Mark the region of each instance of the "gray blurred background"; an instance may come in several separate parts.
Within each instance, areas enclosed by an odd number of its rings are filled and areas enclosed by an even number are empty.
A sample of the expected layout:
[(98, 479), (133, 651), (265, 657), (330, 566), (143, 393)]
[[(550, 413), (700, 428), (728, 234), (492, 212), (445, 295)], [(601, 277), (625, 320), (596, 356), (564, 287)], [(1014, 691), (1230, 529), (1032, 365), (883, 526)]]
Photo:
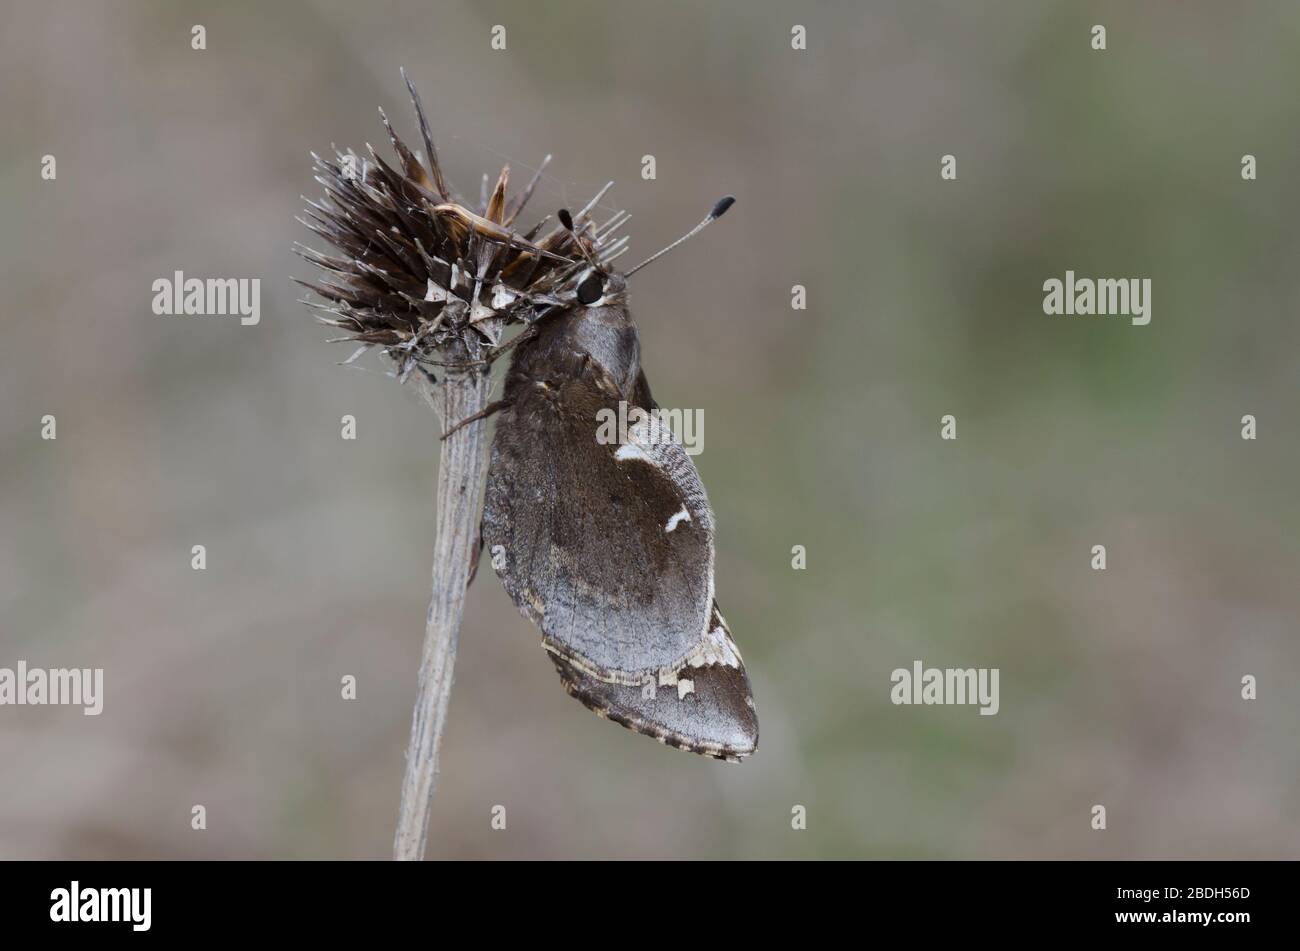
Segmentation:
[[(758, 754), (740, 767), (690, 757), (597, 720), (564, 694), (533, 630), (485, 570), (470, 592), (429, 850), (436, 857), (1295, 857), (1300, 841), (1297, 440), (1300, 7), (1286, 3), (723, 3), (83, 3), (7, 0), (1, 37), (0, 665), (105, 667), (107, 701), (98, 719), (65, 707), (0, 707), (0, 857), (381, 857), (389, 855), (427, 598), (437, 443), (432, 415), (371, 356), (356, 371), (297, 300), (300, 195), (317, 196), (308, 150), (386, 143), (376, 106), (418, 140), (398, 66), (421, 88), (450, 181), (467, 195), (508, 160), (519, 183), (548, 151), (556, 156), (532, 205), (534, 215), (579, 204), (612, 177), (604, 208), (630, 210), (635, 262), (686, 230), (723, 193), (739, 197), (726, 220), (636, 278), (631, 302), (659, 402), (705, 410), (705, 452), (696, 459), (718, 517), (718, 594), (752, 674), (763, 732)], [(919, 659), (928, 665), (1001, 668), (1001, 712), (891, 705), (889, 672)], [(1041, 283), (1065, 273), (1153, 279), (1153, 322), (1044, 316)], [(260, 277), (262, 322), (154, 316), (150, 283), (179, 269), (192, 277)], [(1089, 49), (1091, 24), (1108, 26), (1108, 50)], [(958, 417), (958, 441), (939, 440), (941, 415)], [(1242, 154), (1258, 156), (1259, 181), (1241, 181)], [(1109, 570), (1090, 570), (1092, 545), (1107, 545)], [(958, 181), (939, 180), (943, 154), (957, 156)], [(1107, 831), (1089, 829), (1092, 804), (1108, 807)], [(191, 545), (207, 545), (207, 571), (190, 570)], [(340, 440), (341, 415), (357, 416), (359, 439)], [(492, 25), (507, 26), (507, 51), (489, 50)], [(1243, 675), (1259, 677), (1259, 700), (1240, 699)], [(190, 830), (192, 804), (207, 806), (208, 830)], [(42, 415), (57, 415), (58, 440), (40, 440)], [(807, 285), (808, 310), (790, 310), (794, 283)], [(794, 23), (808, 27), (808, 50), (790, 50)], [(1238, 434), (1245, 413), (1259, 418), (1257, 442)], [(206, 25), (207, 50), (190, 49), (192, 24)], [(791, 830), (792, 805), (807, 806), (807, 831)], [(656, 155), (658, 180), (641, 180), (642, 155)], [(39, 178), (45, 153), (57, 156), (57, 181)], [(358, 700), (339, 698), (345, 674), (358, 677)], [(807, 546), (807, 571), (791, 570), (794, 544)], [(490, 829), (495, 804), (507, 806), (507, 831)]]

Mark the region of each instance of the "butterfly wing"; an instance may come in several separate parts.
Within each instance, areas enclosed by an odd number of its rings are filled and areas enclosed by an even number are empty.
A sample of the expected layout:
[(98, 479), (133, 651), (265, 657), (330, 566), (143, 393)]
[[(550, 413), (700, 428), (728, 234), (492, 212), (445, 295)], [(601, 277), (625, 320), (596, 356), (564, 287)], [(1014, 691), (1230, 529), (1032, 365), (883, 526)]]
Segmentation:
[(656, 418), (631, 411), (654, 409), (641, 375), (629, 406), (624, 402), (625, 433), (618, 433), (619, 392), (598, 370), (579, 360), (583, 370), (557, 380), (516, 380), (508, 390), (513, 404), (498, 417), (485, 500), (483, 538), (494, 567), (520, 611), (537, 624), (566, 689), (593, 710), (625, 726), (684, 749), (732, 760), (751, 753), (757, 741), (757, 724), (745, 669), (713, 600), (713, 516), (692, 459)]
[(711, 612), (712, 628), (702, 649), (685, 665), (638, 687), (602, 681), (576, 668), (558, 655), (551, 655), (566, 690), (594, 712), (632, 730), (654, 737), (669, 746), (735, 762), (750, 754), (756, 748), (758, 729), (751, 688), (743, 663), (715, 602)]

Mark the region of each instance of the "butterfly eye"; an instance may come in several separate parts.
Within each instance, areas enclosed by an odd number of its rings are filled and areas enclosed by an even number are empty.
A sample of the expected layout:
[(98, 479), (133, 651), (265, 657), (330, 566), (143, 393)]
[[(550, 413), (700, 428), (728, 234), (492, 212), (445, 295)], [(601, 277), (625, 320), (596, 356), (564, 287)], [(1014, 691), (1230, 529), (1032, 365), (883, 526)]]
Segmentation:
[(577, 289), (577, 300), (584, 305), (589, 305), (599, 300), (603, 293), (604, 278), (599, 272), (594, 271), (581, 282)]

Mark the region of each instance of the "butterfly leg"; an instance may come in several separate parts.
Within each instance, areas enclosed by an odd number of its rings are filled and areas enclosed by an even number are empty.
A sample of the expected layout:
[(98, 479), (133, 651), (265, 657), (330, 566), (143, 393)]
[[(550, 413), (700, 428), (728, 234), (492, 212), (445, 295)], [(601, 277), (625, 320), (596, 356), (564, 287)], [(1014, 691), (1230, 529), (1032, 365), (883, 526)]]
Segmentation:
[(482, 522), (480, 518), (475, 541), (472, 546), (473, 552), (471, 563), (470, 572), (466, 584), (466, 590), (472, 584), (476, 576), (484, 544), (484, 540), (482, 528)]
[(483, 362), (490, 367), (495, 361), (518, 345), (536, 336), (536, 331), (534, 327), (530, 327), (522, 331), (509, 341), (489, 351)]
[(466, 425), (489, 416), (510, 405), (513, 401), (504, 399), (491, 402), (483, 409), (457, 422), (441, 436), (441, 440), (445, 440), (451, 435)]

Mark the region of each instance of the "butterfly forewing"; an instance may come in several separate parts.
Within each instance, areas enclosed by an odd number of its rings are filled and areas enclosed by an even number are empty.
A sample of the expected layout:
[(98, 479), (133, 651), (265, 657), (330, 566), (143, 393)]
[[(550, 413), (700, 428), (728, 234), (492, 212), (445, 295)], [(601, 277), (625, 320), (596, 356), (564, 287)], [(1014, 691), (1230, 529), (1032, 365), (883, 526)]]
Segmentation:
[[(745, 670), (714, 601), (712, 513), (692, 459), (648, 411), (655, 409), (636, 360), (635, 329), (620, 308), (576, 308), (516, 352), (504, 394), (509, 406), (498, 417), (485, 500), (483, 539), (499, 577), (522, 613), (538, 625), (567, 690), (599, 714), (678, 747), (730, 760), (747, 755), (756, 744), (757, 726)], [(604, 344), (615, 333), (620, 346)]]

